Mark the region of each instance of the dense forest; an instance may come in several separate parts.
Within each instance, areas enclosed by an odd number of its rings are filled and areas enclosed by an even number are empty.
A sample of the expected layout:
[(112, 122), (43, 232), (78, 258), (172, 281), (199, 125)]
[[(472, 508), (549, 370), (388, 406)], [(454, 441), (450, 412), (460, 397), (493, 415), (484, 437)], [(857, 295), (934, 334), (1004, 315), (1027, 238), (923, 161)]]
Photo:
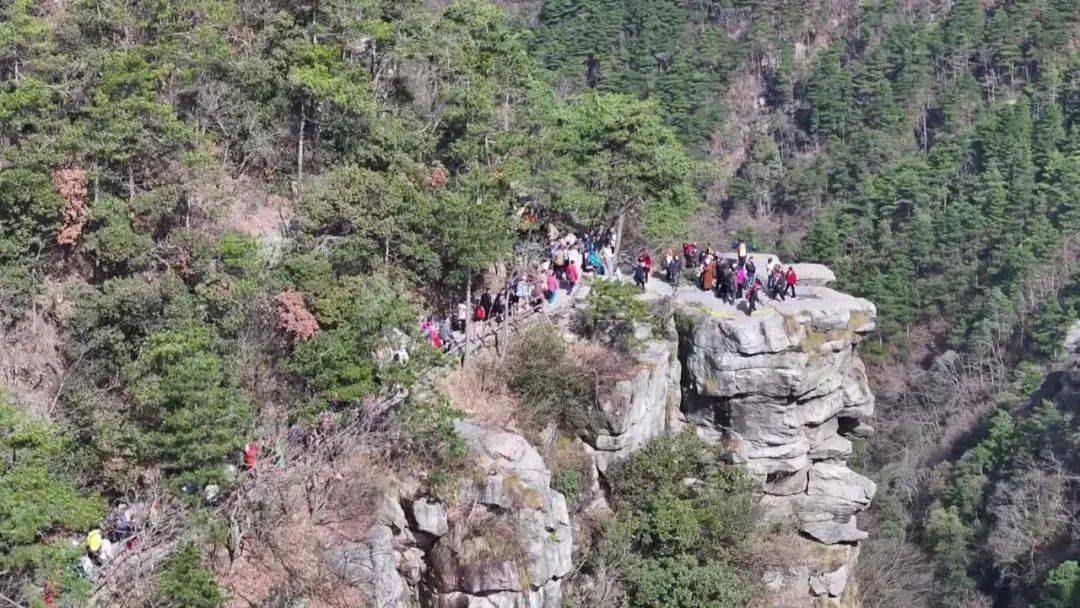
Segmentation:
[[(701, 186), (708, 207), (701, 213), (725, 229), (696, 235), (722, 244), (747, 235), (758, 247), (832, 265), (845, 288), (874, 300), (880, 312), (878, 337), (863, 348), (871, 357), (882, 429), (866, 448), (864, 465), (885, 488), (876, 505), (876, 537), (864, 550), (864, 572), (882, 569), (863, 583), (878, 594), (867, 606), (1076, 605), (1077, 444), (1075, 403), (1052, 403), (1036, 392), (1061, 353), (1064, 335), (1077, 316), (1080, 294), (1075, 235), (1080, 227), (1080, 157), (1075, 126), (1080, 78), (1076, 41), (1079, 6), (1074, 2), (874, 2), (870, 3), (614, 2), (544, 1), (537, 11), (535, 54), (559, 79), (560, 91), (594, 88), (657, 100), (667, 121), (694, 154), (710, 162)], [(921, 551), (935, 564), (932, 578), (918, 573)], [(590, 61), (600, 78), (589, 83)]]
[[(95, 591), (71, 566), (80, 550), (64, 539), (93, 527), (119, 499), (154, 496), (178, 522), (159, 568), (128, 605), (212, 608), (226, 601), (214, 574), (230, 528), (244, 478), (237, 471), (245, 443), (317, 424), (324, 411), (350, 421), (449, 359), (436, 349), (417, 349), (405, 365), (389, 364), (385, 353), (425, 315), (446, 315), (495, 264), (512, 265), (535, 246), (548, 222), (583, 229), (623, 226), (626, 249), (747, 239), (757, 250), (832, 266), (841, 288), (878, 304), (878, 329), (861, 348), (878, 398), (877, 435), (857, 446), (860, 469), (879, 483), (858, 577), (866, 607), (1080, 606), (1080, 420), (1076, 400), (1055, 398), (1066, 333), (1080, 314), (1080, 4), (1075, 0), (814, 0), (570, 0), (425, 2), (421, 0), (0, 0), (0, 325), (5, 388), (0, 409), (0, 599), (13, 606), (86, 606)], [(717, 543), (739, 546), (749, 527), (730, 504), (683, 504), (652, 514), (648, 479), (697, 476), (742, 498), (744, 481), (706, 461), (687, 471), (685, 438), (636, 460), (614, 487), (625, 506), (616, 517), (621, 528), (596, 549), (626, 560), (627, 606), (746, 606), (741, 570), (716, 553)], [(433, 399), (409, 403), (378, 434), (397, 474), (424, 467), (434, 488), (458, 458), (445, 404)], [(663, 519), (676, 512), (702, 528), (675, 556), (662, 555)], [(693, 561), (713, 586), (664, 591), (685, 565)], [(226, 498), (206, 499), (202, 489), (212, 485)]]

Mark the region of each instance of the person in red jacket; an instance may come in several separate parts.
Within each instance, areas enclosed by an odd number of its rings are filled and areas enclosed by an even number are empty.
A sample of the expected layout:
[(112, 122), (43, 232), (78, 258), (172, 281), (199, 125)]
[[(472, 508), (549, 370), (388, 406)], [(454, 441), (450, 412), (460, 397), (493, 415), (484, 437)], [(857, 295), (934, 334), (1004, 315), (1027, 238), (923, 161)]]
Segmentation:
[(647, 249), (641, 252), (637, 259), (638, 263), (644, 266), (645, 276), (646, 283), (651, 275), (652, 267), (652, 260), (651, 255)]
[(795, 288), (797, 282), (797, 276), (794, 270), (793, 266), (789, 266), (785, 276), (786, 287), (784, 291), (785, 296), (789, 291), (792, 298), (796, 297)]

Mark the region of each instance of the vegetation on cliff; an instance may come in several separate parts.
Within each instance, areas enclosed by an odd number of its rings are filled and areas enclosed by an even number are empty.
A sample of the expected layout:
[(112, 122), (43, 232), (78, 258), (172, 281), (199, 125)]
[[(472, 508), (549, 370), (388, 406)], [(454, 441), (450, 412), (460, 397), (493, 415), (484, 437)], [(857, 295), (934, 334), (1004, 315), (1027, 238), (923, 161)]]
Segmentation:
[[(1080, 55), (1076, 54), (1079, 10), (1073, 0), (831, 2), (632, 0), (536, 0), (520, 22), (484, 0), (461, 0), (438, 10), (419, 0), (223, 0), (43, 2), (0, 0), (0, 320), (7, 350), (0, 359), (12, 395), (0, 407), (0, 595), (20, 605), (85, 605), (90, 589), (75, 573), (69, 539), (80, 535), (130, 491), (178, 500), (190, 541), (174, 545), (151, 591), (178, 606), (216, 605), (220, 599), (202, 549), (229, 544), (203, 490), (211, 485), (227, 496), (243, 485), (241, 449), (255, 441), (267, 452), (290, 428), (352, 423), (413, 385), (443, 355), (420, 348), (405, 365), (389, 364), (402, 335), (416, 337), (416, 321), (429, 311), (445, 312), (492, 264), (516, 260), (550, 220), (579, 229), (624, 221), (627, 243), (676, 248), (686, 235), (722, 246), (738, 235), (788, 258), (827, 262), (845, 289), (879, 304), (879, 331), (866, 343), (882, 419), (879, 437), (859, 447), (865, 468), (881, 483), (873, 530), (862, 559), (935, 564), (930, 579), (898, 567), (874, 582), (876, 606), (1073, 605), (1078, 588), (1076, 403), (1047, 397), (1064, 333), (1080, 311), (1076, 234), (1080, 226)], [(650, 478), (653, 463), (635, 461), (614, 492), (621, 503), (610, 550), (621, 552), (630, 605), (737, 605), (747, 597), (739, 562), (716, 555), (705, 523), (717, 516), (694, 497), (715, 482), (741, 497), (740, 483), (710, 468), (693, 491), (674, 482), (683, 469)], [(378, 431), (414, 447), (434, 487), (463, 457), (444, 404), (426, 401)], [(595, 386), (584, 379), (560, 386), (570, 398), (546, 402), (536, 415), (544, 423), (575, 427)], [(594, 331), (627, 334), (641, 311), (615, 314), (624, 294), (601, 292), (590, 316)], [(655, 541), (669, 515), (700, 536)], [(701, 573), (699, 589), (668, 589), (687, 567)], [(510, 380), (518, 397), (538, 394), (533, 375)], [(570, 466), (564, 487), (581, 486)], [(653, 493), (673, 500), (646, 504)]]

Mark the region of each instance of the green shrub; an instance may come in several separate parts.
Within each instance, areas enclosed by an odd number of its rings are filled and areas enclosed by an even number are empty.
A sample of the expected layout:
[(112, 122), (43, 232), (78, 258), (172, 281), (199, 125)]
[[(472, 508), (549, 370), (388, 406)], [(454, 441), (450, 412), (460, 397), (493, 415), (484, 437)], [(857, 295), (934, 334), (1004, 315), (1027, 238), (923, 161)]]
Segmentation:
[(955, 507), (944, 508), (939, 505), (933, 505), (929, 510), (925, 527), (931, 551), (933, 565), (936, 578), (939, 583), (939, 603), (944, 606), (959, 606), (974, 586), (974, 582), (968, 575), (968, 568), (972, 558), (971, 544), (973, 536), (973, 530), (963, 522)]
[(1073, 559), (1062, 563), (1049, 573), (1043, 588), (1041, 608), (1074, 608), (1080, 605), (1080, 564)]
[(461, 413), (451, 407), (448, 400), (442, 398), (433, 402), (421, 401), (405, 403), (394, 415), (393, 426), (397, 436), (396, 449), (400, 457), (399, 464), (406, 466), (414, 466), (426, 472), (428, 487), (434, 495), (445, 498), (452, 497), (459, 474), (466, 461), (468, 447), (465, 441), (457, 432), (454, 425), (454, 420), (461, 417)]
[(202, 552), (192, 544), (183, 544), (177, 550), (165, 563), (157, 579), (156, 600), (155, 605), (165, 608), (217, 608), (226, 600), (218, 586), (215, 576), (204, 565)]
[(227, 271), (233, 273), (253, 273), (258, 271), (262, 263), (259, 253), (259, 243), (257, 238), (230, 232), (225, 232), (218, 240), (218, 254), (222, 264)]
[(507, 366), (509, 389), (520, 399), (523, 409), (530, 418), (534, 428), (542, 429), (553, 423), (560, 429), (574, 433), (584, 428), (588, 420), (588, 413), (596, 402), (596, 391), (592, 380), (583, 367), (571, 358), (569, 349), (558, 329), (550, 325), (538, 324), (529, 328), (518, 337), (509, 350)]
[(70, 323), (70, 328), (73, 333), (69, 355), (73, 360), (88, 358), (96, 362), (94, 368), (102, 382), (110, 382), (121, 367), (131, 362), (137, 353), (137, 348), (148, 335), (169, 326), (177, 327), (190, 323), (197, 315), (196, 303), (181, 279), (169, 272), (155, 280), (147, 280), (143, 277), (117, 278), (104, 281), (99, 290), (85, 289), (72, 293), (71, 298), (78, 303), (75, 314)]
[(629, 283), (610, 281), (596, 281), (593, 286), (585, 313), (586, 332), (589, 336), (624, 350), (631, 350), (637, 346), (637, 342), (634, 338), (634, 325), (651, 323), (653, 318), (646, 303), (640, 298), (638, 289)]
[(58, 466), (66, 452), (71, 449), (70, 441), (46, 423), (32, 421), (10, 404), (5, 396), (0, 395), (0, 452), (3, 456), (0, 472), (0, 569), (13, 580), (20, 578), (30, 581), (47, 578), (56, 585), (62, 598), (81, 597), (89, 588), (85, 580), (63, 575), (73, 570), (70, 566), (77, 557), (78, 550), (70, 547), (65, 540), (54, 537), (65, 532), (82, 533), (95, 526), (104, 513), (103, 502), (98, 497), (84, 493)]
[(107, 276), (111, 276), (145, 268), (146, 259), (154, 243), (150, 236), (136, 232), (132, 225), (127, 203), (115, 197), (105, 197), (92, 211), (84, 235), (85, 249), (90, 254), (99, 270)]
[(572, 466), (564, 466), (555, 468), (552, 472), (551, 487), (562, 494), (566, 499), (569, 504), (573, 505), (580, 496), (583, 488), (584, 478), (580, 467)]
[(141, 454), (147, 461), (160, 463), (167, 474), (178, 475), (200, 482), (221, 481), (222, 467), (243, 446), (253, 413), (253, 406), (231, 384), (225, 373), (221, 357), (215, 352), (212, 330), (205, 326), (195, 326), (188, 329), (156, 332), (147, 338), (136, 361), (124, 369), (129, 392), (135, 405), (135, 418), (142, 431)]
[(284, 364), (284, 369), (302, 377), (315, 397), (325, 402), (349, 405), (359, 404), (363, 397), (373, 392), (376, 386), (373, 367), (369, 357), (364, 355), (352, 340), (342, 331), (332, 330), (317, 334), (312, 338), (296, 345), (290, 359)]
[(756, 592), (749, 573), (741, 564), (747, 555), (746, 542), (754, 526), (757, 509), (756, 486), (743, 469), (722, 463), (720, 451), (690, 432), (656, 438), (610, 474), (614, 517), (607, 525), (593, 562), (617, 568), (631, 606), (646, 608), (734, 608), (749, 605)]

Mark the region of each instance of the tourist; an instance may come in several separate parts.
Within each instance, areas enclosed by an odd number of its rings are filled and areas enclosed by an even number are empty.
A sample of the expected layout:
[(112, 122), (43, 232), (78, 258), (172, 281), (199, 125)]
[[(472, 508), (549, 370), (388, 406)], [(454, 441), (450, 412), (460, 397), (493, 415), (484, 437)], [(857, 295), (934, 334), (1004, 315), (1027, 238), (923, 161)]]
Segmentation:
[(652, 271), (652, 260), (651, 255), (647, 249), (642, 251), (637, 258), (638, 263), (644, 266), (645, 280), (647, 283)]
[(683, 245), (684, 264), (687, 268), (691, 268), (697, 265), (698, 261), (697, 243), (688, 242)]
[(635, 267), (633, 278), (636, 285), (644, 292), (647, 279), (647, 273), (645, 264), (643, 262), (639, 262)]
[(701, 273), (701, 290), (710, 291), (714, 289), (717, 270), (717, 265), (715, 260), (707, 259), (706, 264)]
[(580, 276), (577, 264), (574, 260), (569, 260), (567, 267), (567, 294), (568, 296), (572, 294), (575, 287), (579, 280)]
[(761, 303), (759, 296), (759, 293), (762, 287), (762, 282), (757, 278), (751, 286), (750, 286), (746, 294), (746, 299), (748, 303), (748, 307), (747, 312), (748, 316), (753, 314), (756, 311), (757, 305)]
[(606, 243), (602, 249), (604, 273), (608, 278), (616, 278), (615, 256), (614, 251), (610, 243)]

